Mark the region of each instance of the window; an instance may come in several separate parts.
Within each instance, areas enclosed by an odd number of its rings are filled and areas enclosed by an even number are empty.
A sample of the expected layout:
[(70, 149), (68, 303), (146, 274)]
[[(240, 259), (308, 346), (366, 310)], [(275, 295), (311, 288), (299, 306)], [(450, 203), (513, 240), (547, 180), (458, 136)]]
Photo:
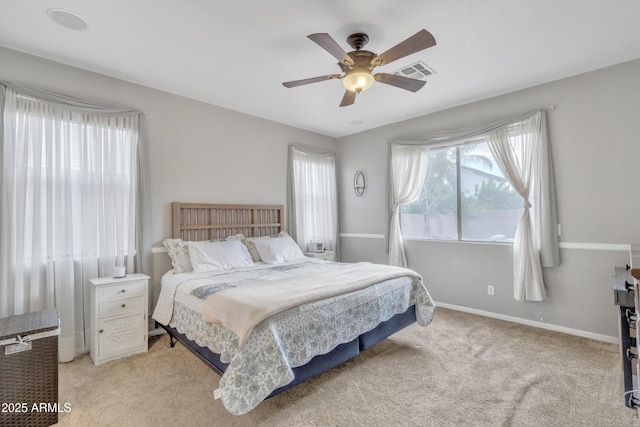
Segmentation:
[(405, 238), (452, 240), (513, 242), (518, 224), (523, 212), (523, 200), (511, 186), (498, 167), (484, 139), (475, 139), (458, 145), (430, 149), (426, 178), (419, 198), (415, 202), (401, 206), (400, 217), (402, 233)]
[(554, 181), (545, 110), (538, 110), (521, 115), (452, 131), (437, 132), (430, 135), (408, 138), (410, 144), (390, 143), (390, 182), (389, 207), (392, 214), (389, 223), (389, 264), (407, 266), (402, 236), (419, 238), (513, 242), (514, 278), (514, 298), (520, 301), (543, 301), (546, 296), (541, 266), (559, 266), (559, 252)]
[(85, 292), (89, 278), (111, 275), (116, 264), (127, 266), (127, 270), (144, 272), (148, 265), (148, 251), (150, 247), (147, 162), (143, 115), (137, 111), (101, 105), (34, 88), (20, 87), (0, 82), (0, 144), (1, 150), (0, 237), (0, 317), (56, 307), (60, 316), (59, 361), (68, 361), (88, 348), (84, 333), (90, 321)]
[(289, 201), (290, 213), (289, 217), (290, 223), (289, 231), (303, 251), (307, 251), (310, 242), (322, 242), (326, 250), (337, 251), (337, 232), (338, 228), (335, 156), (334, 152), (320, 152), (292, 145), (289, 148), (290, 188)]
[[(135, 227), (130, 219), (135, 218), (135, 163), (138, 135), (133, 127), (123, 127), (123, 119), (101, 120), (77, 113), (67, 112), (63, 118), (56, 119), (39, 112), (21, 112), (15, 116), (16, 126), (25, 126), (29, 131), (16, 155), (15, 162), (17, 166), (25, 165), (26, 173), (17, 175), (16, 186), (24, 190), (24, 232), (31, 236), (34, 232), (33, 227), (48, 228), (39, 222), (52, 222), (57, 225), (51, 228), (51, 238), (28, 238), (31, 243), (38, 242), (37, 246), (23, 252), (25, 263), (32, 263), (32, 253), (36, 252), (44, 262), (91, 257), (112, 256), (120, 258), (135, 254)], [(69, 218), (71, 222), (59, 221), (56, 214)], [(86, 238), (87, 230), (95, 230), (90, 238)], [(57, 129), (49, 135), (47, 129)]]

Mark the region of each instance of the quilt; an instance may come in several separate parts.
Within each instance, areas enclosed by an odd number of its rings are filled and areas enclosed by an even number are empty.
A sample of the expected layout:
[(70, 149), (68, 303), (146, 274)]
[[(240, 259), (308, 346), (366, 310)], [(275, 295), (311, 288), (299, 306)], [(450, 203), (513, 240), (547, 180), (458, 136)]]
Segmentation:
[(357, 291), (288, 308), (261, 321), (251, 331), (243, 346), (236, 334), (218, 323), (203, 322), (202, 306), (208, 297), (226, 289), (308, 275), (343, 267), (345, 264), (313, 259), (304, 259), (278, 264), (262, 264), (228, 271), (201, 273), (166, 273), (162, 280), (162, 289), (153, 317), (160, 323), (174, 327), (193, 341), (219, 354), (223, 363), (230, 363), (220, 381), (219, 388), (222, 403), (230, 413), (240, 415), (254, 408), (274, 390), (293, 381), (292, 368), (304, 365), (316, 355), (328, 353), (341, 343), (348, 342), (396, 314), (405, 312), (412, 304), (416, 306), (417, 323), (424, 326), (431, 322), (435, 306), (420, 277), (415, 274), (377, 282)]

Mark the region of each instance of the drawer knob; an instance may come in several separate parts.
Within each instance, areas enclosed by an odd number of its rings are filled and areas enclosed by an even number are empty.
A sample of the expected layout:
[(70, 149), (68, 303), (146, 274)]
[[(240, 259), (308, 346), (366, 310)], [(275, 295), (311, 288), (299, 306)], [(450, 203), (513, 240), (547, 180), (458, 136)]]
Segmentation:
[(118, 292), (120, 293), (125, 293), (126, 291), (126, 289), (123, 289)]
[(124, 308), (125, 308), (126, 304), (122, 304), (121, 307)]
[(103, 333), (103, 329), (101, 329), (100, 328), (99, 333)]

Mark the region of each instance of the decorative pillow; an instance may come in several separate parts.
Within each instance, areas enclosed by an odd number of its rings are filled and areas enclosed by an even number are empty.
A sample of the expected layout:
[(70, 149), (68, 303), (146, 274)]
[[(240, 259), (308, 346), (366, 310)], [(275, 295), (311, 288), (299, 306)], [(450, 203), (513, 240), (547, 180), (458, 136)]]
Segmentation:
[(193, 270), (189, 255), (189, 250), (186, 242), (181, 239), (165, 239), (162, 244), (167, 248), (172, 264), (175, 273), (191, 272)]
[(305, 257), (296, 242), (288, 235), (285, 235), (281, 237), (273, 237), (269, 239), (259, 239), (254, 241), (255, 246), (263, 262), (270, 264), (278, 262), (284, 262)]
[(263, 236), (255, 237), (243, 238), (243, 242), (249, 251), (251, 255), (254, 262), (258, 262), (262, 261), (261, 257), (256, 248), (254, 242), (256, 240), (262, 240), (269, 239), (273, 237), (289, 236), (285, 231), (282, 231), (276, 235), (272, 236)]
[(224, 241), (237, 240), (241, 241), (244, 239), (244, 235), (241, 233), (233, 235), (227, 237), (223, 239), (219, 239), (211, 240), (212, 241)]
[(258, 237), (244, 238), (243, 242), (247, 248), (254, 262), (258, 262), (262, 261), (254, 243), (257, 240), (262, 240), (269, 239), (272, 237), (270, 236), (262, 236)]
[(190, 260), (193, 267), (194, 272), (218, 271), (250, 266), (253, 265), (253, 261), (245, 245), (239, 240), (228, 240), (217, 242), (188, 242)]

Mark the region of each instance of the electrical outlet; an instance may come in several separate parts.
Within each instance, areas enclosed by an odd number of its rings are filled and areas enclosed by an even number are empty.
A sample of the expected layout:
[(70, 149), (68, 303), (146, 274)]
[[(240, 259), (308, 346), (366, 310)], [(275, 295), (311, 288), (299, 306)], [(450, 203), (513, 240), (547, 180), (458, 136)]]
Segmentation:
[(488, 295), (489, 295), (493, 296), (494, 294), (494, 286), (492, 285), (488, 285), (487, 290)]

